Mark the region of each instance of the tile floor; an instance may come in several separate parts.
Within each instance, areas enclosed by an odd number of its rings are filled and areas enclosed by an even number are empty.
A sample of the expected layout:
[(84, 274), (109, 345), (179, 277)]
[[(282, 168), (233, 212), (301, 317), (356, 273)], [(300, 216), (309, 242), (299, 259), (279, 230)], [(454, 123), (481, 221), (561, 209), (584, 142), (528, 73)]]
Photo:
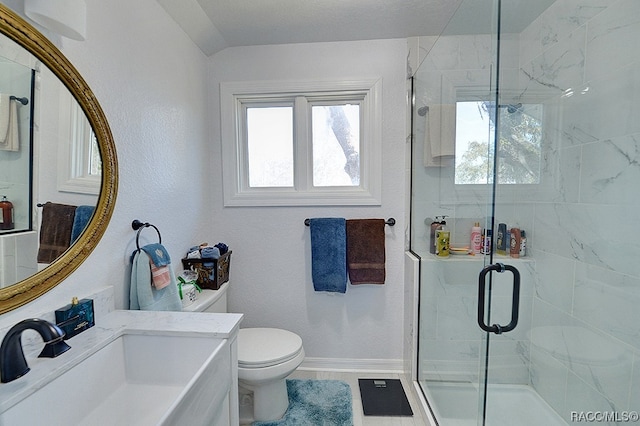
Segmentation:
[[(353, 414), (354, 426), (430, 426), (426, 418), (423, 414), (418, 397), (414, 388), (413, 384), (405, 375), (388, 373), (366, 373), (360, 372), (356, 373), (346, 372), (297, 370), (288, 378), (297, 379), (343, 380), (351, 386), (353, 405)], [(390, 417), (364, 416), (358, 382), (358, 378), (369, 379), (376, 379), (380, 378), (395, 379), (400, 379), (414, 414), (412, 417)]]

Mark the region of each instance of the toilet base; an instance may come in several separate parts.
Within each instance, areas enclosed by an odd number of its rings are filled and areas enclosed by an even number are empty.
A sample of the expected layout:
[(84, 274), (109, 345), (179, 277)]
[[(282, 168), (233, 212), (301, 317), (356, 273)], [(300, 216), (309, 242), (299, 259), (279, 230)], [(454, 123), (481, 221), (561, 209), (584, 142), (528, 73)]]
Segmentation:
[[(289, 406), (289, 402), (285, 378), (268, 383), (264, 383), (259, 386), (252, 386), (242, 382), (239, 383), (241, 417), (247, 418), (246, 413), (244, 417), (243, 412), (247, 412), (250, 408), (249, 406), (251, 399), (253, 404), (253, 421), (274, 421), (282, 418)], [(247, 391), (253, 391), (252, 396), (246, 395)], [(243, 407), (243, 401), (245, 402)]]
[(253, 413), (254, 408), (253, 401), (253, 392), (240, 386), (239, 387), (239, 421), (241, 426), (250, 425), (255, 421)]

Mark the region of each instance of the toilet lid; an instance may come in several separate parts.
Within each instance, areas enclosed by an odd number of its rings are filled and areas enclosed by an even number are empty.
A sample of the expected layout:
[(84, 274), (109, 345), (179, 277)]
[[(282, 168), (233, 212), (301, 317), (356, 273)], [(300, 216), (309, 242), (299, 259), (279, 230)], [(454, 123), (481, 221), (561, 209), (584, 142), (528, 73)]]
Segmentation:
[(302, 351), (302, 339), (294, 333), (284, 330), (272, 328), (247, 328), (239, 330), (238, 341), (238, 365), (247, 368), (256, 368), (265, 367), (285, 362), (297, 356)]

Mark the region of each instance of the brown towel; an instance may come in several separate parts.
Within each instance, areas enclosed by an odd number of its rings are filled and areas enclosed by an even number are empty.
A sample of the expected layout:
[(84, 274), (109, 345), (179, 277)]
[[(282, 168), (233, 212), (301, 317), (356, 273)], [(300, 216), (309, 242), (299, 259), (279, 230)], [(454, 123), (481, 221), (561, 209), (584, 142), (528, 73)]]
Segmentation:
[(58, 257), (69, 248), (71, 240), (71, 235), (74, 221), (76, 206), (46, 202), (42, 208), (42, 218), (40, 230), (40, 244), (37, 259), (38, 263), (50, 263)]
[(351, 284), (384, 284), (385, 280), (385, 219), (361, 219), (359, 220), (346, 220), (347, 244), (347, 263), (349, 278)]

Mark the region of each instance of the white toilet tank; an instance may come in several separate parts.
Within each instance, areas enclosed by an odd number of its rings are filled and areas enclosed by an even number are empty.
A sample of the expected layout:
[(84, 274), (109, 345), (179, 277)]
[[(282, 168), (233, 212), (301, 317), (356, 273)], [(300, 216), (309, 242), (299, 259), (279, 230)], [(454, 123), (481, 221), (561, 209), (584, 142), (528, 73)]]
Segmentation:
[(183, 311), (192, 312), (227, 313), (227, 293), (229, 282), (225, 282), (218, 290), (203, 289), (202, 292), (198, 293), (195, 301), (191, 304), (183, 308)]

